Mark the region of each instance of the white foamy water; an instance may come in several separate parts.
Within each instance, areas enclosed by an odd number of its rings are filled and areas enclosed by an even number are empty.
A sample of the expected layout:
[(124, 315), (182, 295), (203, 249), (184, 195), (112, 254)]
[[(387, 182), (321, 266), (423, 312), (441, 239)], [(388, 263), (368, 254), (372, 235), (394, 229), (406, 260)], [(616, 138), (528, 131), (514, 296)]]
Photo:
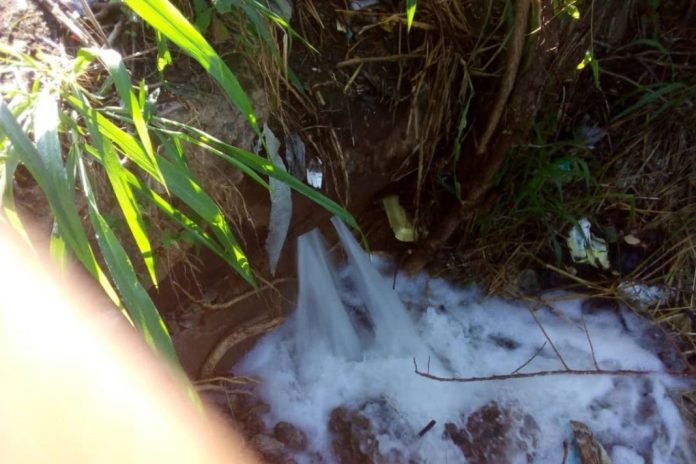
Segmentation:
[[(482, 295), (475, 287), (463, 288), (423, 274), (412, 278), (398, 274), (394, 292), (391, 278), (379, 272), (389, 266), (385, 260), (373, 264), (342, 223), (334, 221), (348, 256), (348, 264), (335, 267), (327, 256), (318, 231), (300, 237), (298, 244), (300, 287), (297, 312), (284, 326), (264, 337), (237, 367), (234, 372), (257, 376), (263, 380), (260, 393), (273, 409), (264, 419), (269, 427), (284, 419), (304, 429), (309, 441), (309, 452), (296, 455), (297, 462), (314, 462), (310, 452), (321, 453), (325, 462), (335, 462), (330, 451), (332, 437), (327, 427), (330, 411), (339, 406), (362, 409), (373, 421), (382, 455), (400, 455), (396, 462), (463, 463), (464, 455), (442, 431), (446, 422), (462, 426), (467, 416), (491, 401), (520, 410), (532, 417), (538, 426), (538, 441), (529, 444), (538, 463), (560, 463), (563, 458), (563, 442), (573, 443), (569, 420), (586, 422), (617, 464), (694, 462), (686, 458), (685, 427), (668, 392), (680, 385), (665, 373), (646, 376), (587, 376), (569, 375), (471, 383), (441, 383), (414, 374), (413, 357), (424, 371), (429, 363), (432, 375), (465, 377), (509, 374), (533, 358), (520, 372), (555, 370), (564, 368), (525, 304)], [(662, 372), (665, 368), (646, 341), (647, 325), (630, 312), (604, 311), (584, 313), (579, 299), (554, 302), (534, 314), (570, 369), (594, 369), (592, 351), (601, 370), (629, 369)], [(438, 423), (421, 438), (416, 434), (433, 419)], [(578, 462), (572, 448), (568, 463)], [(594, 350), (590, 349), (584, 327), (589, 333)], [(523, 454), (512, 461), (527, 462)]]

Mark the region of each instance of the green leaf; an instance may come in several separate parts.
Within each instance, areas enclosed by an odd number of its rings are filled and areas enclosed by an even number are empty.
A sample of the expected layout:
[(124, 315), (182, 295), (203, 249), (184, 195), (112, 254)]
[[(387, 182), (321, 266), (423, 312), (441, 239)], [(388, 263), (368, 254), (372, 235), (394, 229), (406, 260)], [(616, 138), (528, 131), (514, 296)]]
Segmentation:
[(638, 110), (656, 101), (664, 96), (681, 89), (685, 88), (687, 86), (682, 82), (674, 82), (662, 86), (654, 91), (651, 89), (645, 88), (646, 92), (637, 102), (624, 110), (614, 117), (614, 120), (618, 120), (629, 114)]
[[(256, 286), (247, 258), (234, 236), (222, 212), (215, 202), (208, 196), (200, 185), (196, 182), (192, 173), (186, 166), (180, 163), (173, 163), (163, 157), (158, 157), (158, 164), (163, 177), (166, 181), (169, 192), (177, 197), (182, 201), (196, 214), (209, 224), (226, 253), (230, 258), (234, 268), (251, 286)], [(153, 168), (139, 143), (129, 134), (119, 128), (112, 122), (102, 115), (96, 112), (90, 112), (85, 103), (74, 97), (69, 97), (68, 101), (77, 109), (88, 118), (93, 117), (102, 135), (112, 141), (129, 158), (151, 175)]]
[(166, 327), (150, 297), (138, 279), (131, 262), (122, 246), (104, 218), (99, 212), (87, 173), (82, 158), (78, 162), (78, 169), (84, 192), (88, 202), (90, 220), (94, 229), (98, 244), (116, 287), (123, 300), (124, 306), (132, 322), (144, 336), (146, 342), (159, 354), (176, 366), (180, 367), (171, 338)]
[(162, 174), (158, 170), (157, 161), (144, 117), (144, 110), (134, 92), (132, 88), (130, 77), (119, 53), (111, 49), (85, 49), (85, 52), (94, 54), (106, 65), (111, 77), (125, 107), (130, 114), (137, 133), (146, 155), (149, 159), (154, 170), (151, 174), (161, 183), (166, 187)]
[(158, 51), (157, 52), (156, 69), (157, 67), (158, 72), (162, 73), (166, 67), (172, 63), (172, 57), (166, 40), (159, 31), (155, 31), (156, 42)]
[(51, 257), (59, 269), (63, 272), (66, 270), (68, 262), (68, 250), (65, 242), (60, 234), (57, 222), (54, 221), (50, 239), (49, 248)]
[(196, 28), (167, 0), (124, 0), (127, 5), (155, 29), (165, 36), (198, 62), (222, 87), (230, 99), (249, 121), (255, 131), (260, 134), (259, 128), (249, 100), (234, 74)]
[(267, 175), (281, 181), (324, 208), (331, 213), (339, 217), (346, 223), (358, 231), (359, 227), (354, 217), (344, 208), (315, 189), (309, 186), (290, 174), (276, 167), (271, 161), (258, 155), (230, 145), (223, 142), (213, 136), (193, 127), (175, 121), (153, 118), (153, 120), (181, 129), (201, 146), (211, 148), (210, 152), (235, 165), (241, 163), (260, 174)]
[(0, 131), (4, 132), (13, 145), (19, 158), (26, 166), (44, 193), (45, 193), (61, 234), (67, 245), (91, 275), (95, 277), (110, 298), (118, 305), (119, 299), (95, 258), (80, 219), (60, 153), (53, 140), (58, 119), (56, 102), (49, 94), (41, 94), (36, 116), (40, 119), (34, 134), (41, 140), (40, 144), (44, 153), (40, 154), (20, 126), (4, 102), (0, 102)]
[(97, 120), (98, 113), (93, 108), (87, 112), (85, 119), (94, 145), (102, 155), (102, 162), (115, 195), (117, 201), (136, 244), (143, 258), (144, 263), (153, 284), (157, 288), (158, 282), (155, 269), (154, 256), (146, 228), (141, 208), (127, 183), (123, 179), (124, 168), (114, 150), (111, 140), (104, 137), (100, 130)]
[(417, 5), (417, 0), (406, 0), (407, 25), (407, 29), (409, 32), (412, 26), (416, 11)]
[(13, 180), (16, 169), (20, 161), (11, 145), (4, 150), (7, 156), (0, 166), (0, 205), (4, 214), (4, 218), (9, 224), (19, 235), (25, 243), (33, 249), (30, 237), (17, 212), (14, 200), (13, 187)]

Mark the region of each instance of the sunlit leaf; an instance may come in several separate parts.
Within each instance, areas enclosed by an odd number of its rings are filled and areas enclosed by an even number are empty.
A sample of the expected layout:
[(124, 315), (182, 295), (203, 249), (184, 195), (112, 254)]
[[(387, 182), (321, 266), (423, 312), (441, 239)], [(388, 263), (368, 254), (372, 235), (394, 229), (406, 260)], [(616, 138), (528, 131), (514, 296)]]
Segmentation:
[(417, 0), (406, 0), (407, 25), (407, 30), (411, 31), (410, 30), (412, 26), (416, 11), (417, 5)]
[(123, 0), (126, 4), (154, 28), (178, 46), (186, 53), (199, 62), (204, 69), (220, 84), (229, 98), (248, 120), (256, 132), (259, 133), (256, 117), (253, 112), (251, 104), (236, 77), (225, 63), (195, 27), (167, 0)]
[(174, 365), (179, 365), (172, 341), (167, 329), (148, 293), (139, 281), (131, 262), (115, 234), (99, 211), (84, 164), (84, 160), (78, 160), (78, 167), (83, 190), (88, 202), (90, 220), (95, 231), (98, 244), (117, 290), (123, 299), (124, 306), (134, 325), (139, 329), (146, 341), (154, 350), (167, 359)]

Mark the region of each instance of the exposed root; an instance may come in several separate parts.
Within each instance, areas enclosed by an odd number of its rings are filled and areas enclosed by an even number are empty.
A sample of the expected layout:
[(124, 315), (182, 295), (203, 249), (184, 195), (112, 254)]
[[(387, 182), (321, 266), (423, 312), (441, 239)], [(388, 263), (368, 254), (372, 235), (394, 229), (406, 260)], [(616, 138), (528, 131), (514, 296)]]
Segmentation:
[(212, 376), (216, 368), (225, 355), (237, 346), (263, 334), (279, 326), (285, 321), (285, 317), (277, 317), (269, 320), (264, 317), (258, 317), (254, 319), (234, 328), (232, 332), (221, 339), (215, 346), (206, 359), (200, 370), (199, 378), (205, 379)]

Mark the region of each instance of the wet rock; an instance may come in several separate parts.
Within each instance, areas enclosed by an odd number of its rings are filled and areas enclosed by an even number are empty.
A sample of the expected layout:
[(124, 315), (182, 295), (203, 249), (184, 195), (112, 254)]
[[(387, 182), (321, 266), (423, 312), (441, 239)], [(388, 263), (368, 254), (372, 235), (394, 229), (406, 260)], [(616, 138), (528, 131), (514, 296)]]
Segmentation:
[(570, 425), (573, 431), (575, 440), (575, 444), (577, 448), (581, 464), (610, 464), (610, 459), (604, 448), (594, 437), (592, 432), (587, 425), (581, 422), (571, 420)]
[(519, 462), (520, 457), (529, 463), (533, 462), (540, 431), (536, 421), (529, 415), (514, 405), (499, 406), (497, 402), (490, 402), (472, 413), (462, 422), (466, 425), (460, 428), (456, 423), (445, 423), (445, 433), (460, 449), (470, 464), (493, 464), (509, 462)]
[(247, 436), (253, 436), (266, 432), (266, 427), (262, 417), (270, 411), (270, 406), (255, 395), (248, 394), (246, 395), (238, 395), (231, 404), (233, 408), (232, 413), (236, 420), (239, 422)]
[(302, 451), (306, 449), (307, 441), (305, 434), (300, 428), (288, 422), (281, 421), (276, 424), (273, 430), (274, 437), (278, 440), (294, 450)]
[(272, 437), (264, 434), (257, 434), (250, 441), (250, 445), (266, 459), (271, 462), (276, 463), (284, 463), (288, 462), (287, 457), (287, 451), (284, 444)]
[(372, 429), (369, 419), (362, 414), (344, 407), (337, 407), (331, 412), (328, 426), (332, 435), (331, 450), (338, 464), (369, 464), (380, 461), (379, 452), (379, 443)]

